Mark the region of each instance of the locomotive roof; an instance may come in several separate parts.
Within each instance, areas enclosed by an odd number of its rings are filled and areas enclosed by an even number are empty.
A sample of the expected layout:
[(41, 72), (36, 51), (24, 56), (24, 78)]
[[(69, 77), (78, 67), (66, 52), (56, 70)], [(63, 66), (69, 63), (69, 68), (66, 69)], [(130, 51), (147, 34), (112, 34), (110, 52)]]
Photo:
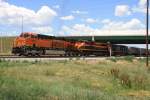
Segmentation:
[(56, 37), (53, 36), (50, 36), (41, 34), (37, 34), (38, 38), (48, 39), (52, 39)]
[(37, 33), (31, 32), (24, 32), (20, 34), (26, 34), (33, 35), (37, 35)]

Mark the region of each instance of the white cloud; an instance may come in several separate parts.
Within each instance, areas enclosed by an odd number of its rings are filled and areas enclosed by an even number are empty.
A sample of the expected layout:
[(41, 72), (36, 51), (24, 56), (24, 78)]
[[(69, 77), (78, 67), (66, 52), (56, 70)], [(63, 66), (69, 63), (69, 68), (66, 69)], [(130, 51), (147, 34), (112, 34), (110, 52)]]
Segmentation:
[(117, 5), (115, 9), (115, 16), (119, 16), (130, 15), (131, 13), (128, 5)]
[(146, 35), (144, 34), (145, 32), (146, 31), (141, 29), (137, 30), (130, 30), (132, 29), (124, 30), (108, 30), (96, 29), (93, 33), (94, 35), (99, 36), (134, 36), (138, 35), (136, 36), (142, 35)]
[(134, 6), (132, 9), (133, 12), (136, 13), (134, 12), (146, 13), (146, 5), (147, 1), (145, 0), (139, 0), (139, 1), (138, 5)]
[(146, 8), (143, 8), (135, 6), (132, 8), (132, 10), (134, 13), (138, 12), (142, 13), (146, 13)]
[(74, 10), (76, 11), (72, 11), (72, 13), (77, 14), (88, 14), (88, 12), (86, 11)]
[(76, 25), (71, 26), (73, 27), (63, 26), (61, 32), (60, 30), (59, 35), (64, 35), (62, 36), (66, 35), (71, 36), (76, 36), (89, 35), (91, 31), (91, 34), (94, 30), (93, 29), (89, 27), (84, 24), (74, 24)]
[(54, 30), (49, 26), (42, 26), (40, 27), (33, 27), (32, 29), (33, 31), (38, 33), (52, 35), (50, 33)]
[(116, 6), (115, 11), (115, 16), (120, 16), (129, 15), (133, 13), (146, 13), (146, 6), (147, 0), (138, 0), (138, 4), (133, 5), (135, 6), (130, 7), (127, 5), (120, 5)]
[(145, 33), (145, 30), (143, 29), (131, 30), (133, 29), (121, 30), (113, 30), (99, 29), (95, 29), (88, 26), (83, 25), (82, 28), (77, 28), (79, 29), (72, 28), (76, 26), (71, 27), (65, 26), (65, 29), (60, 31), (59, 34), (59, 35), (68, 36), (94, 36), (92, 35), (97, 36), (133, 36), (134, 34), (134, 36), (138, 35), (136, 36), (143, 35), (144, 37)]
[(15, 24), (19, 24), (20, 21), (23, 15), (24, 19), (24, 24), (28, 24), (41, 25), (46, 24), (46, 23), (51, 21), (53, 18), (54, 17), (58, 14), (57, 13), (48, 7), (46, 6), (41, 7), (41, 9), (40, 9), (36, 12), (32, 10), (21, 7), (16, 7), (18, 6), (11, 5), (7, 3), (2, 3), (2, 5), (0, 5), (0, 13), (1, 11), (0, 18), (0, 22), (4, 24), (14, 25)]
[(64, 32), (71, 31), (70, 28), (64, 25), (63, 27), (62, 25), (62, 31)]
[(91, 27), (87, 26), (84, 24), (75, 24), (72, 28), (77, 31), (80, 32), (86, 33), (90, 33), (94, 31), (93, 30)]
[(74, 16), (72, 15), (68, 15), (70, 16), (65, 16), (60, 18), (60, 19), (65, 20), (73, 20), (74, 18)]
[(135, 18), (133, 19), (132, 19), (128, 22), (127, 22), (122, 25), (122, 29), (141, 29), (142, 27), (142, 30), (145, 26), (146, 25), (142, 24), (143, 23), (139, 20)]
[(102, 20), (103, 25), (104, 24), (106, 24), (110, 23), (111, 20), (109, 19), (106, 19)]
[(131, 19), (131, 20), (126, 22), (122, 21), (112, 21), (110, 20), (106, 21), (107, 20), (101, 21), (106, 23), (102, 23), (104, 24), (103, 29), (114, 30), (127, 30), (132, 29), (130, 30), (137, 29), (142, 29), (146, 26), (143, 24), (141, 24), (143, 23), (139, 20), (135, 18)]
[(86, 19), (86, 22), (90, 24), (96, 23), (98, 21), (96, 20), (91, 18), (87, 18), (89, 19)]
[(145, 35), (145, 31), (144, 27), (145, 27), (140, 20), (133, 18), (135, 19), (132, 19), (126, 22), (124, 21), (112, 21), (108, 19), (105, 19), (102, 21), (103, 27), (99, 28), (93, 28), (87, 25), (83, 24), (76, 24), (72, 26), (68, 27), (70, 26), (63, 26), (61, 31), (60, 34), (61, 35), (78, 36), (90, 36), (94, 35), (99, 36), (113, 36), (117, 35), (121, 36), (132, 35)]
[(4, 0), (0, 0), (0, 2), (6, 1)]
[(139, 6), (143, 6), (141, 7), (145, 6), (147, 1), (145, 0), (139, 0)]
[(47, 26), (50, 25), (50, 24), (55, 16), (57, 16), (57, 13), (52, 9), (47, 6), (43, 6), (36, 12), (30, 9), (28, 9), (26, 8), (13, 5), (6, 2), (0, 2), (0, 13), (1, 11), (0, 18), (0, 25), (6, 27), (4, 26), (17, 27), (21, 26), (22, 16), (23, 16), (24, 23), (23, 23), (25, 28), (33, 29), (31, 28), (35, 27), (39, 27), (47, 25)]

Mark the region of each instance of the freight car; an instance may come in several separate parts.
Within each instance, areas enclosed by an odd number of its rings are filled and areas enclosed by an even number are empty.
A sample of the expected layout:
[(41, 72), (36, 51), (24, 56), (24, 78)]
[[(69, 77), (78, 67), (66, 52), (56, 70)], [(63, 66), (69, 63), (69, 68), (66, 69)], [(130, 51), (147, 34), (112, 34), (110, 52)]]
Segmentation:
[(111, 46), (112, 50), (112, 55), (115, 56), (124, 56), (128, 55), (128, 47), (123, 45), (113, 45)]
[(140, 56), (146, 56), (146, 49), (142, 48), (140, 48)]
[[(129, 55), (140, 56), (146, 56), (146, 49), (142, 48), (133, 47), (129, 47), (128, 49), (128, 53)], [(148, 52), (150, 55), (150, 50)]]
[(140, 48), (134, 47), (129, 47), (128, 49), (128, 53), (129, 55), (140, 56), (141, 55), (140, 52)]

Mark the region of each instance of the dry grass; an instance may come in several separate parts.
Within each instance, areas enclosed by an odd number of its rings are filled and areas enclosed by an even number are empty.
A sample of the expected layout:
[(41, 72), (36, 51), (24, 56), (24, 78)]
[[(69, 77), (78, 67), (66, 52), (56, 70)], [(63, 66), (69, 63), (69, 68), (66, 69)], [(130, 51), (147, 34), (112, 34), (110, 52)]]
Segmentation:
[(15, 37), (0, 37), (0, 52), (1, 56), (3, 54), (11, 54), (12, 44)]
[[(3, 62), (3, 60), (0, 64), (0, 99), (9, 100), (10, 97), (18, 100), (34, 99), (47, 100), (135, 100), (149, 100), (150, 82), (149, 73), (146, 69), (143, 62), (137, 60), (129, 61), (120, 59), (116, 61), (106, 60), (99, 61), (89, 60), (64, 61), (42, 62)], [(140, 94), (140, 91), (144, 91), (143, 94)], [(16, 96), (17, 92), (19, 94)], [(21, 97), (24, 96), (24, 98)]]

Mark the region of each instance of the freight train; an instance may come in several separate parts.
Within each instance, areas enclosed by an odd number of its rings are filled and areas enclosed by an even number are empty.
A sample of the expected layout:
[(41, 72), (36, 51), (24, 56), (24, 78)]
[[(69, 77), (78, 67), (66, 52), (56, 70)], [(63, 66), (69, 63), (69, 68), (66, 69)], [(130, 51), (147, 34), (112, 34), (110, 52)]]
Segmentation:
[(131, 55), (140, 56), (144, 56), (146, 51), (145, 49), (130, 47), (125, 46), (121, 45), (117, 45), (108, 43), (101, 43), (89, 41), (75, 41), (67, 40), (64, 38), (62, 38), (51, 36), (39, 34), (34, 33), (30, 32), (24, 32), (14, 40), (13, 45), (12, 52), (13, 54), (21, 56), (21, 55), (26, 56), (36, 56), (45, 55), (47, 50), (64, 51), (63, 57), (64, 56), (92, 56), (90, 55), (99, 56), (122, 56)]

